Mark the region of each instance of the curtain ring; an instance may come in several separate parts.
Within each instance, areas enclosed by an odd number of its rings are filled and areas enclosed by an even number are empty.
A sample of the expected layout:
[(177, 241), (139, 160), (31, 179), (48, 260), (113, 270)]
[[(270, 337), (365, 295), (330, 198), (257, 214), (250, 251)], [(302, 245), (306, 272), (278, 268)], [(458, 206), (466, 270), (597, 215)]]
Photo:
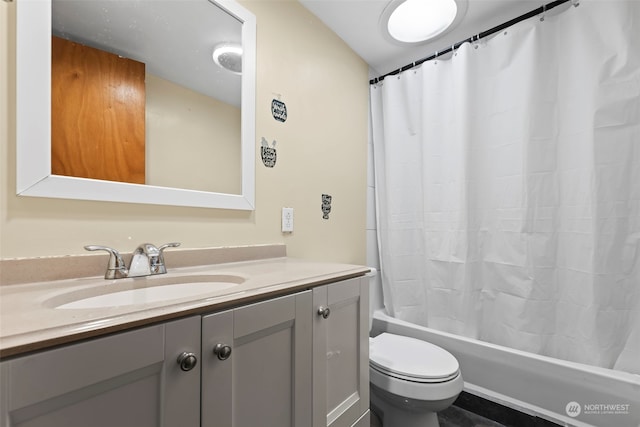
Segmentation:
[(541, 15), (540, 20), (542, 23), (545, 19), (546, 8), (546, 4), (543, 4), (542, 9), (542, 13)]
[(578, 7), (580, 5), (580, 1), (578, 0), (571, 0), (571, 2), (574, 7)]

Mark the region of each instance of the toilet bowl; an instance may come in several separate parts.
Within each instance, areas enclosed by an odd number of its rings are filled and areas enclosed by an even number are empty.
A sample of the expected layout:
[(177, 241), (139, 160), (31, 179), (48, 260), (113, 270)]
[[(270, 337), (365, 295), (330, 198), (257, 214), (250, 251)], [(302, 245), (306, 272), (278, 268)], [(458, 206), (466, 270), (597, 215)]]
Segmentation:
[[(369, 361), (371, 406), (374, 412), (382, 418), (383, 427), (440, 427), (436, 412), (444, 410), (454, 402), (462, 390), (463, 381), (458, 362), (454, 356), (447, 351), (433, 344), (413, 338), (385, 332), (370, 339), (370, 356)], [(374, 283), (375, 269), (369, 274), (372, 287)], [(371, 317), (375, 307), (371, 307)]]
[(457, 360), (445, 350), (427, 342), (412, 338), (387, 333), (383, 333), (370, 339), (370, 370), (371, 402), (374, 409), (383, 418), (383, 427), (439, 427), (436, 412), (446, 409), (453, 403), (463, 388), (463, 381)]

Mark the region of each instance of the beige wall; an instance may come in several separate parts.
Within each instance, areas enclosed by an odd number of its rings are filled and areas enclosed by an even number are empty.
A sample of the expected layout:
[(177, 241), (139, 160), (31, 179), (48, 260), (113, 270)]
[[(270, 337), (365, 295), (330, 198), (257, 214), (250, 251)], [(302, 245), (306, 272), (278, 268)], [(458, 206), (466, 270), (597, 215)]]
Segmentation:
[[(241, 2), (256, 15), (258, 28), (256, 148), (262, 136), (270, 141), (277, 140), (278, 160), (276, 167), (269, 170), (256, 158), (256, 211), (252, 212), (18, 197), (15, 191), (15, 3), (0, 2), (0, 258), (25, 257), (84, 253), (82, 246), (91, 243), (112, 246), (123, 251), (132, 251), (138, 243), (180, 241), (188, 248), (269, 243), (286, 243), (290, 256), (361, 264), (365, 262), (366, 183), (368, 78), (367, 65), (336, 36), (296, 1), (253, 0)], [(280, 211), (283, 206), (295, 208), (295, 231), (291, 236), (280, 233)], [(271, 100), (279, 95), (288, 107), (288, 119), (285, 123), (275, 122), (270, 113)], [(320, 208), (322, 192), (333, 195), (333, 209), (329, 220), (323, 220)]]
[(241, 163), (241, 109), (148, 73), (145, 80), (146, 98), (146, 155), (146, 184), (213, 192), (240, 194), (242, 190)]

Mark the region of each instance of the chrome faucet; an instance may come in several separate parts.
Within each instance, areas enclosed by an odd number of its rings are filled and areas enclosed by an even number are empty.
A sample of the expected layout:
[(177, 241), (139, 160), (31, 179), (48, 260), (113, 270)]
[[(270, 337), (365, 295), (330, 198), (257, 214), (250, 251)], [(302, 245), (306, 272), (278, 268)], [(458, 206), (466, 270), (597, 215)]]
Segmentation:
[(170, 243), (157, 247), (152, 244), (145, 243), (138, 246), (138, 248), (134, 251), (129, 270), (129, 277), (138, 277), (166, 273), (166, 269), (164, 261), (163, 252), (167, 247), (176, 247), (180, 245), (180, 243)]
[(133, 253), (130, 266), (128, 269), (122, 257), (117, 250), (109, 247), (96, 245), (90, 245), (83, 247), (89, 251), (93, 251), (102, 250), (107, 251), (110, 255), (107, 268), (105, 275), (105, 279), (110, 280), (131, 277), (139, 277), (166, 273), (166, 269), (163, 254), (164, 249), (171, 247), (179, 247), (180, 243), (175, 242), (162, 245), (159, 248), (149, 243), (140, 244)]

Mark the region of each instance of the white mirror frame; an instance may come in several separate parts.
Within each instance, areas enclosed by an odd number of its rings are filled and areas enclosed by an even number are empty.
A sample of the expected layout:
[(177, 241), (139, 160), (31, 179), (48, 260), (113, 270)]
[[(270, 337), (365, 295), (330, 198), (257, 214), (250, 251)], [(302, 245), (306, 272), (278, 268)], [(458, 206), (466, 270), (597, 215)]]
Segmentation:
[(214, 0), (217, 5), (235, 17), (242, 23), (243, 63), (241, 106), (241, 144), (242, 194), (229, 194), (135, 184), (51, 175), (51, 27), (52, 5), (51, 0), (17, 0), (17, 90), (16, 123), (17, 154), (16, 165), (17, 183), (16, 194), (23, 196), (88, 200), (245, 210), (255, 210), (255, 121), (256, 19), (252, 13), (232, 0)]

